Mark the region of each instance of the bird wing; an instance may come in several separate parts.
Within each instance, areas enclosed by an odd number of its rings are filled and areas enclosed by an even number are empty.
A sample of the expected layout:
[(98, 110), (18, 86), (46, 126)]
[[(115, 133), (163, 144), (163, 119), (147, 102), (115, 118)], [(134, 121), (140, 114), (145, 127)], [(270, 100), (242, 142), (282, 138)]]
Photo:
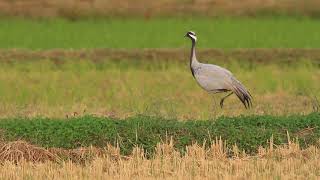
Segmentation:
[(226, 69), (216, 65), (206, 64), (202, 64), (198, 66), (200, 67), (195, 68), (195, 77), (200, 86), (204, 89), (209, 92), (214, 92), (212, 93), (231, 91), (235, 93), (244, 105), (246, 108), (251, 106), (252, 104), (252, 96), (242, 83), (235, 78), (231, 72)]
[(201, 87), (207, 91), (215, 93), (218, 92), (231, 90), (229, 84), (230, 86), (230, 76), (232, 76), (231, 72), (219, 66), (208, 64), (201, 64), (201, 65), (195, 68), (194, 71), (195, 77), (198, 83)]

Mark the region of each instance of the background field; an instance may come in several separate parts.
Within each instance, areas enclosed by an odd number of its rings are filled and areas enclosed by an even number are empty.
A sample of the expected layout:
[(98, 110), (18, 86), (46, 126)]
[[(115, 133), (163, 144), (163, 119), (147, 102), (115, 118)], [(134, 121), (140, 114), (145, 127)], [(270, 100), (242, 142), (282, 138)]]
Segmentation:
[(192, 30), (198, 34), (199, 41), (198, 48), (301, 48), (315, 48), (319, 47), (320, 39), (319, 24), (317, 19), (303, 18), (282, 17), (274, 16), (276, 17), (254, 18), (215, 18), (215, 19), (195, 17), (196, 18), (157, 18), (148, 21), (140, 18), (136, 18), (88, 19), (73, 21), (62, 19), (38, 20), (29, 20), (18, 18), (4, 18), (0, 19), (0, 26), (1, 30), (0, 39), (0, 48), (16, 48), (39, 49), (66, 48), (70, 49), (89, 48), (190, 48), (190, 41), (183, 37), (187, 31)]
[[(246, 0), (242, 1), (218, 0), (131, 1), (69, 0), (40, 1), (0, 0), (0, 167), (1, 177), (9, 179), (14, 177), (38, 179), (106, 178), (168, 178), (178, 177), (182, 179), (225, 178), (259, 179), (264, 178), (316, 178), (320, 175), (319, 156), (320, 64), (319, 2), (315, 0), (298, 1), (284, 0)], [(199, 87), (192, 76), (189, 67), (190, 40), (183, 37), (188, 30), (195, 30), (198, 36), (197, 53), (200, 62), (217, 64), (227, 68), (248, 88), (253, 96), (253, 109), (246, 110), (237, 98), (233, 96), (226, 100), (224, 109), (219, 109), (219, 100), (223, 95), (210, 96)]]
[(242, 0), (241, 2), (230, 0), (161, 0), (157, 1), (139, 0), (134, 1), (126, 0), (117, 1), (119, 0), (44, 0), (40, 1), (36, 0), (31, 0), (27, 1), (21, 0), (17, 0), (13, 1), (9, 0), (0, 0), (0, 11), (2, 15), (9, 16), (22, 16), (35, 18), (50, 17), (55, 17), (57, 16), (72, 19), (76, 19), (88, 17), (142, 17), (149, 19), (153, 17), (166, 16), (173, 16), (177, 17), (186, 16), (207, 16), (211, 17), (222, 16), (250, 16), (273, 15), (283, 15), (300, 16), (319, 17), (319, 1), (315, 0), (294, 1), (290, 0)]

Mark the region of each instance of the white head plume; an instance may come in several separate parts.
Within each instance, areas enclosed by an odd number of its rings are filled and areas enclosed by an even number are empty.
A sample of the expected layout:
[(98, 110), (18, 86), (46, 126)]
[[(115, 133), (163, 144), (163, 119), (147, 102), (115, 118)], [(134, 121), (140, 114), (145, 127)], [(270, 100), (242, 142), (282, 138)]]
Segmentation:
[(197, 39), (195, 32), (191, 31), (188, 31), (186, 35), (184, 36), (187, 36), (196, 41)]

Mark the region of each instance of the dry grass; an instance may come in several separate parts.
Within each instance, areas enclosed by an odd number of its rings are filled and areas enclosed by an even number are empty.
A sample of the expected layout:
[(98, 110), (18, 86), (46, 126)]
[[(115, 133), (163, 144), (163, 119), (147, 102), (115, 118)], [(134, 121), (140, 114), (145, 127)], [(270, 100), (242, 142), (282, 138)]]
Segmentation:
[(44, 0), (40, 1), (36, 0), (14, 0), (0, 0), (0, 13), (7, 15), (19, 15), (35, 17), (62, 16), (70, 18), (77, 18), (81, 16), (142, 16), (147, 19), (154, 16), (190, 15), (191, 14), (215, 16), (220, 15), (246, 15), (269, 14), (294, 14), (314, 16), (319, 15), (320, 9), (320, 2), (316, 0), (293, 1), (291, 0), (244, 0), (240, 1), (224, 0), (176, 0), (172, 1), (166, 0), (155, 1), (141, 0), (136, 1), (124, 0), (119, 1), (113, 0), (59, 0)]
[[(184, 102), (182, 104), (174, 102), (173, 98), (161, 100), (150, 101), (150, 104), (146, 104), (135, 107), (128, 107), (124, 105), (121, 106), (117, 105), (117, 108), (104, 104), (99, 103), (90, 106), (85, 103), (63, 104), (55, 106), (42, 103), (36, 104), (32, 104), (23, 106), (12, 103), (2, 103), (3, 106), (0, 109), (0, 118), (20, 116), (23, 117), (37, 117), (37, 116), (66, 118), (88, 115), (93, 115), (103, 117), (124, 118), (141, 114), (171, 118), (177, 118), (182, 120), (193, 119), (209, 119), (221, 116), (258, 115), (263, 115), (267, 114), (276, 115), (303, 114), (307, 114), (311, 112), (319, 111), (319, 104), (311, 96), (296, 95), (292, 95), (282, 92), (268, 93), (264, 95), (256, 96), (254, 99), (254, 105), (252, 109), (246, 110), (236, 97), (231, 97), (226, 102), (224, 108), (220, 110), (218, 94), (215, 98), (215, 104), (214, 106), (212, 97), (204, 92), (199, 91), (200, 95), (187, 96), (181, 100)], [(200, 98), (196, 100), (190, 100), (189, 105), (187, 107), (188, 97), (193, 99)]]
[(115, 148), (109, 145), (105, 148), (85, 147), (74, 149), (52, 148), (47, 149), (33, 145), (32, 145), (25, 141), (19, 140), (20, 141), (6, 142), (1, 142), (0, 157), (0, 162), (2, 163), (7, 161), (15, 164), (19, 163), (23, 161), (37, 163), (42, 162), (46, 162), (51, 161), (56, 163), (60, 163), (64, 160), (68, 160), (78, 164), (83, 164), (91, 161), (95, 158), (108, 156), (118, 160), (121, 157), (119, 148)]
[(23, 141), (14, 141), (16, 142), (2, 143), (1, 142), (0, 157), (0, 162), (9, 161), (15, 163), (17, 163), (23, 160), (34, 162), (36, 162), (53, 161), (57, 160), (58, 156), (57, 156), (52, 153), (51, 153), (45, 149), (31, 145)]
[(97, 156), (89, 161), (82, 163), (67, 160), (57, 163), (52, 161), (40, 162), (35, 162), (27, 160), (21, 160), (17, 162), (7, 161), (2, 161), (2, 167), (0, 171), (2, 179), (23, 179), (27, 178), (36, 179), (104, 179), (108, 178), (129, 179), (157, 179), (161, 178), (188, 179), (223, 179), (287, 179), (317, 179), (320, 174), (320, 165), (318, 161), (320, 157), (320, 153), (318, 148), (314, 146), (304, 149), (300, 149), (299, 145), (291, 141), (286, 145), (275, 147), (270, 138), (270, 146), (266, 148), (260, 147), (259, 152), (256, 156), (248, 156), (243, 152), (239, 152), (236, 146), (234, 146), (231, 153), (225, 148), (224, 143), (221, 139), (216, 139), (212, 144), (210, 148), (206, 149), (201, 145), (195, 144), (188, 147), (186, 154), (181, 154), (174, 149), (172, 140), (162, 144), (158, 144), (154, 158), (146, 159), (143, 149), (137, 147), (133, 151), (130, 157), (121, 157), (117, 148), (111, 147), (106, 148), (103, 156)]
[(24, 116), (33, 117), (37, 116), (54, 117), (66, 117), (93, 114), (100, 116), (124, 117), (141, 114), (160, 116), (183, 119), (208, 119), (219, 115), (235, 116), (239, 115), (262, 114), (285, 115), (295, 113), (309, 113), (316, 110), (318, 103), (314, 98), (319, 96), (319, 79), (319, 68), (314, 64), (303, 62), (291, 65), (278, 65), (270, 63), (260, 64), (240, 63), (239, 61), (219, 62), (215, 63), (231, 70), (238, 79), (242, 81), (251, 92), (254, 99), (253, 109), (247, 111), (236, 97), (232, 96), (226, 100), (224, 109), (220, 110), (218, 103), (220, 95), (216, 95), (216, 111), (213, 111), (213, 98), (201, 89), (192, 78), (187, 62), (183, 63), (169, 61), (165, 62), (123, 61), (107, 61), (95, 63), (89, 60), (67, 60), (62, 63), (54, 63), (48, 59), (40, 61), (28, 61), (1, 63), (0, 70), (0, 101), (0, 117), (11, 117)]

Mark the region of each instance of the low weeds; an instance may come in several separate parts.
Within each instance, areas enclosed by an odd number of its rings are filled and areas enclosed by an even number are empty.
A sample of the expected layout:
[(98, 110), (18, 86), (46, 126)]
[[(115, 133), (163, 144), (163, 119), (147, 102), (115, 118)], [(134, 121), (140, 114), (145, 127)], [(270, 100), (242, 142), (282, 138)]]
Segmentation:
[[(30, 119), (26, 118), (4, 119), (0, 120), (0, 128), (2, 132), (3, 139), (7, 141), (23, 140), (44, 147), (48, 147), (72, 149), (76, 148), (93, 146), (102, 148), (109, 144), (120, 148), (121, 155), (129, 155), (135, 147), (143, 148), (146, 155), (152, 156), (159, 142), (167, 142), (168, 138), (172, 138), (175, 147), (179, 152), (184, 153), (189, 151), (184, 147), (197, 143), (206, 148), (225, 147), (219, 151), (229, 154), (223, 149), (231, 149), (236, 144), (240, 152), (244, 151), (249, 154), (256, 154), (259, 147), (264, 147), (268, 146), (267, 141), (272, 136), (272, 143), (278, 146), (287, 142), (288, 137), (287, 132), (294, 138), (298, 138), (300, 145), (304, 148), (313, 145), (317, 145), (320, 137), (320, 113), (313, 113), (308, 115), (272, 116), (267, 115), (262, 116), (221, 117), (214, 120), (196, 120), (180, 121), (176, 119), (166, 119), (158, 117), (142, 116), (131, 117), (126, 119), (118, 119), (87, 116), (69, 119), (52, 119), (36, 118)], [(220, 140), (214, 139), (214, 137), (220, 137), (226, 141), (222, 145)]]

